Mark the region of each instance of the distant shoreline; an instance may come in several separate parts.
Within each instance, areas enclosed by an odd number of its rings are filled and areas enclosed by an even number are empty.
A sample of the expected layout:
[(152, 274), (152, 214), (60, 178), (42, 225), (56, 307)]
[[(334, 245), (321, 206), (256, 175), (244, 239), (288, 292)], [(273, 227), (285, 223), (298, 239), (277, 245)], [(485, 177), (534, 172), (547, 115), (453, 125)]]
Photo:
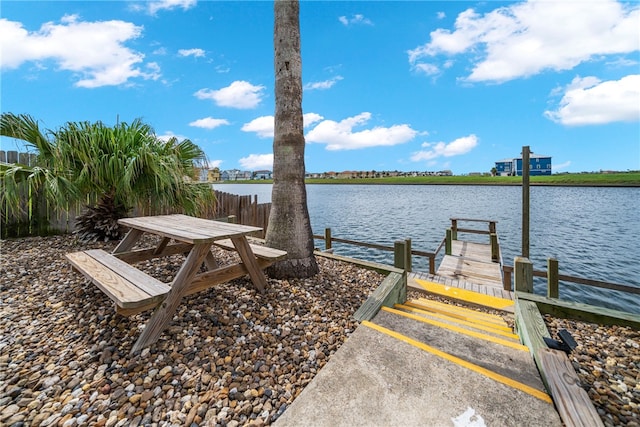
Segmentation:
[[(462, 176), (423, 176), (421, 177), (392, 177), (370, 178), (340, 178), (306, 179), (305, 184), (321, 184), (382, 185), (473, 185), (496, 186), (522, 186), (522, 177)], [(584, 187), (640, 187), (640, 172), (622, 173), (564, 174), (544, 176), (530, 176), (530, 186), (561, 186)], [(271, 184), (274, 180), (239, 180), (237, 181), (219, 181), (214, 184)]]

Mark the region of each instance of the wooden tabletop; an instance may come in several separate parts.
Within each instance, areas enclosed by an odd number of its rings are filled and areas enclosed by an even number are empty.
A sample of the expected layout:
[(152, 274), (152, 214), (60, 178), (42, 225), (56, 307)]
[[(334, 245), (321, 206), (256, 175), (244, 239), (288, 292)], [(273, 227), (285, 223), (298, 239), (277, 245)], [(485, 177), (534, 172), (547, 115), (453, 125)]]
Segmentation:
[(223, 239), (245, 235), (262, 230), (261, 228), (250, 226), (203, 219), (180, 214), (174, 214), (172, 215), (165, 215), (129, 218), (123, 218), (118, 221), (121, 225), (191, 244), (207, 243)]

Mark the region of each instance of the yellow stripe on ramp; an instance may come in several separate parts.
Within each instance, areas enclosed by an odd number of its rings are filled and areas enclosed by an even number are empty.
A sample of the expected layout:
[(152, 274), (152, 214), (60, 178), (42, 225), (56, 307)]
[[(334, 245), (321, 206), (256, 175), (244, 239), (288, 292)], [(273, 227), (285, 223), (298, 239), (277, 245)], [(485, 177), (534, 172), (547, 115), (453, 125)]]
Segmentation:
[[(380, 310), (392, 313), (428, 324), (452, 331), (457, 333), (501, 345), (521, 351), (529, 352), (530, 351), (528, 347), (516, 342), (470, 330), (460, 327), (435, 320), (430, 319), (384, 306)], [(515, 335), (513, 339), (520, 339)]]
[(490, 378), (496, 381), (526, 393), (548, 403), (553, 403), (551, 397), (547, 394), (530, 386), (519, 382), (490, 370), (457, 357), (442, 351), (406, 336), (373, 323), (365, 320), (362, 324), (387, 335), (397, 339), (449, 361), (459, 365)]
[(408, 304), (395, 304), (394, 308), (420, 314), (425, 314), (431, 317), (469, 327), (486, 332), (488, 332), (508, 338), (516, 340), (519, 342), (519, 336), (513, 333), (509, 327), (501, 327), (494, 324), (473, 319), (469, 320), (459, 318), (440, 313), (426, 311), (419, 308), (415, 308)]
[(428, 292), (451, 298), (468, 302), (492, 308), (501, 310), (514, 305), (514, 301), (507, 299), (487, 295), (455, 287), (440, 284), (419, 279), (414, 280), (424, 289)]
[(502, 317), (488, 314), (451, 304), (445, 304), (423, 298), (418, 299), (405, 302), (405, 304), (430, 312), (435, 312), (454, 317), (470, 321), (480, 321), (500, 327), (502, 327), (506, 330), (511, 330), (508, 325)]

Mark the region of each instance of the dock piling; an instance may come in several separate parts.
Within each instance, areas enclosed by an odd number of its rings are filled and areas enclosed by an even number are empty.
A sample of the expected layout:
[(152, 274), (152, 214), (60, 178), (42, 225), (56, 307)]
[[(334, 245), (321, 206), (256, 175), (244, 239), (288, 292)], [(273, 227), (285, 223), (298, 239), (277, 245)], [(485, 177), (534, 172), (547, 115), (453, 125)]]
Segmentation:
[(547, 263), (547, 297), (552, 298), (559, 298), (559, 264), (557, 259), (553, 258), (548, 258)]
[(515, 257), (514, 265), (515, 275), (515, 290), (518, 291), (530, 293), (533, 293), (533, 265), (529, 259), (524, 257)]

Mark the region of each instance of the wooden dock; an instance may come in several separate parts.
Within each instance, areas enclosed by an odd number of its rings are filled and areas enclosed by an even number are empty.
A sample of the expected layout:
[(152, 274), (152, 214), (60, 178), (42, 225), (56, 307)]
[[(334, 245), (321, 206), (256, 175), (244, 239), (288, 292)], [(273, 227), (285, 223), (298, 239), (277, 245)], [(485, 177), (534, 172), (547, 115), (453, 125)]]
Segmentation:
[(502, 267), (500, 263), (492, 261), (491, 256), (491, 244), (475, 243), (457, 240), (452, 241), (452, 242), (452, 248), (451, 255), (445, 255), (436, 272), (437, 275), (489, 286), (494, 286), (501, 289), (503, 285), (502, 274)]
[[(513, 292), (504, 289), (501, 257), (495, 221), (485, 220), (452, 218), (452, 227), (447, 230), (445, 254), (435, 274), (415, 273), (410, 273), (410, 284), (416, 284), (415, 288), (432, 293), (453, 293), (460, 294), (455, 289), (483, 294), (491, 298), (495, 297), (513, 301)], [(480, 243), (476, 241), (469, 241), (457, 238), (460, 233), (480, 234), (489, 236), (489, 243)], [(461, 228), (457, 225), (461, 222), (467, 222), (484, 223), (488, 225), (488, 230)], [(435, 284), (445, 285), (444, 289), (439, 289)], [(431, 282), (433, 286), (427, 286), (426, 282)]]
[[(446, 233), (446, 247), (445, 254), (437, 270), (436, 275), (487, 286), (491, 286), (503, 289), (502, 265), (495, 221), (473, 219), (451, 218), (451, 226)], [(458, 239), (459, 233), (489, 235), (489, 243), (480, 243)], [(462, 228), (458, 227), (460, 222), (484, 223), (488, 225), (488, 230)]]

